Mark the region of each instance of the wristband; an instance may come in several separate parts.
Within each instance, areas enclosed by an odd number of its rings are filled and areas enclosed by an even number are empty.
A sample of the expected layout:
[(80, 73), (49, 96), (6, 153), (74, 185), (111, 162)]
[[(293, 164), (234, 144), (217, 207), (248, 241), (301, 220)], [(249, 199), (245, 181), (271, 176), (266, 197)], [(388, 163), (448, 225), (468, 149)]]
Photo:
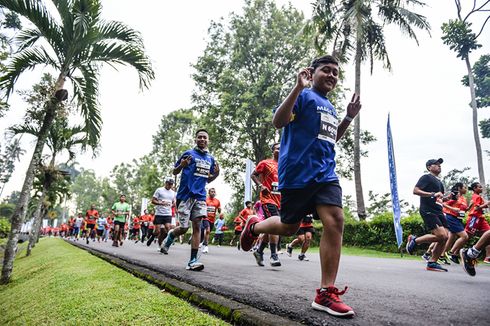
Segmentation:
[(435, 192), (431, 192), (431, 196), (429, 197), (434, 198), (435, 194)]
[(354, 121), (353, 120), (353, 118), (346, 115), (344, 118), (346, 120), (350, 122)]

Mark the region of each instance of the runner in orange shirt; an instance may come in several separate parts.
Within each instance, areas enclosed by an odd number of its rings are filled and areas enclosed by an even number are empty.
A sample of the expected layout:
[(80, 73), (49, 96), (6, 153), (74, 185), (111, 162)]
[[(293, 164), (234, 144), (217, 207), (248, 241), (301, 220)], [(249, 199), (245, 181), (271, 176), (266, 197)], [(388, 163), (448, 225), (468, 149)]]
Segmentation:
[[(279, 216), (281, 196), (280, 192), (278, 190), (278, 160), (280, 147), (280, 143), (274, 143), (271, 147), (273, 158), (264, 160), (259, 162), (251, 176), (251, 178), (257, 186), (260, 192), (260, 199), (264, 213), (264, 218), (267, 219), (272, 216)], [(282, 266), (277, 254), (277, 246), (279, 238), (277, 235), (264, 235), (261, 243), (258, 249), (253, 254), (259, 266), (264, 266), (263, 259), (264, 250), (269, 243), (271, 253), (270, 262), (271, 266), (276, 267)]]
[(209, 237), (210, 233), (214, 227), (214, 223), (216, 218), (216, 215), (221, 213), (221, 205), (219, 200), (215, 197), (216, 193), (215, 188), (209, 188), (208, 193), (208, 197), (206, 200), (207, 212), (207, 216), (202, 220), (201, 229), (202, 253), (208, 253), (209, 249), (208, 248)]
[(86, 243), (89, 244), (89, 238), (92, 238), (95, 243), (95, 230), (97, 219), (99, 218), (99, 214), (97, 210), (95, 209), (95, 205), (92, 204), (90, 209), (86, 211), (86, 228), (87, 230)]
[(148, 209), (147, 211), (145, 208), (144, 213), (140, 218), (141, 226), (141, 242), (144, 243), (147, 236), (149, 239), (150, 235), (148, 233), (151, 218), (149, 213), (148, 215)]
[(138, 242), (140, 239), (141, 219), (137, 216), (134, 216), (133, 220), (132, 221), (132, 225), (131, 240), (132, 240), (136, 239), (135, 243), (139, 243)]
[(315, 230), (312, 223), (313, 215), (307, 215), (302, 221), (299, 229), (296, 234), (297, 234), (297, 238), (293, 240), (290, 244), (287, 245), (287, 253), (290, 258), (292, 256), (293, 248), (296, 244), (302, 244), (301, 252), (298, 256), (298, 260), (303, 261), (309, 261), (305, 254), (309, 247)]
[[(248, 216), (253, 214), (252, 203), (251, 201), (246, 201), (245, 205), (247, 206), (239, 213), (239, 214), (234, 220), (235, 227), (234, 230), (235, 232), (233, 237), (231, 241), (230, 242), (230, 246), (233, 246), (233, 243), (238, 236), (238, 240), (240, 235), (248, 217)], [(240, 250), (240, 242), (238, 241), (237, 244), (237, 249)]]

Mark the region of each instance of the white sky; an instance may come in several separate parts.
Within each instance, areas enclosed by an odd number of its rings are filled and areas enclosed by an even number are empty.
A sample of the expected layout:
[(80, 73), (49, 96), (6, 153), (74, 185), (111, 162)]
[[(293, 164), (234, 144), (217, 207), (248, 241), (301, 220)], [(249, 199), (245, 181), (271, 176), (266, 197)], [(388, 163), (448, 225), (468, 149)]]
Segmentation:
[[(396, 27), (387, 28), (386, 41), (393, 69), (390, 73), (383, 69), (380, 63), (376, 63), (373, 76), (369, 75), (369, 66), (363, 67), (361, 88), (362, 110), (362, 128), (370, 131), (379, 139), (368, 147), (369, 157), (362, 160), (363, 185), (366, 199), (369, 190), (379, 193), (390, 192), (386, 146), (386, 115), (391, 112), (392, 133), (394, 140), (400, 198), (417, 205), (418, 200), (412, 194), (413, 186), (424, 170), (425, 161), (430, 158), (444, 157), (443, 174), (454, 168), (471, 167), (470, 173), (477, 177), (476, 158), (472, 131), (469, 90), (461, 85), (460, 79), (467, 72), (464, 64), (441, 40), (441, 24), (457, 14), (452, 0), (426, 1), (432, 5), (417, 11), (427, 17), (432, 27), (432, 39), (426, 33), (418, 32), (420, 46), (403, 36)], [(100, 156), (93, 160), (90, 154), (77, 157), (81, 167), (95, 170), (99, 176), (107, 176), (114, 165), (143, 156), (152, 150), (152, 136), (156, 131), (162, 116), (176, 109), (190, 107), (193, 86), (191, 63), (195, 63), (205, 48), (210, 21), (225, 17), (232, 11), (240, 12), (244, 2), (239, 0), (177, 1), (152, 1), (108, 0), (103, 2), (104, 18), (124, 22), (142, 33), (148, 53), (154, 64), (156, 78), (149, 90), (139, 93), (136, 73), (128, 68), (120, 68), (118, 72), (109, 67), (102, 70), (100, 85), (100, 104), (104, 123), (102, 132)], [(21, 188), (28, 162), (32, 154), (33, 142), (24, 137), (24, 146), (29, 150), (17, 165), (12, 179), (6, 186), (2, 196)], [(13, 95), (11, 112), (0, 121), (0, 132), (22, 119), (25, 105)], [(479, 39), (484, 47), (471, 55), (473, 62), (485, 53), (490, 53), (490, 25)], [(37, 70), (20, 78), (17, 89), (26, 89), (39, 80), (41, 72)], [(222, 182), (220, 177), (214, 184), (222, 204), (227, 204), (230, 197), (229, 187)], [(307, 18), (311, 14), (310, 1), (292, 0), (292, 4), (305, 12)], [(354, 89), (353, 65), (347, 68), (345, 85)], [(345, 194), (354, 195), (353, 183), (342, 179)], [(489, 158), (485, 153), (484, 160), (487, 183), (490, 178)], [(479, 119), (490, 118), (490, 108), (479, 110)], [(483, 149), (490, 150), (490, 140), (482, 140)], [(285, 4), (285, 0), (275, 0), (279, 4)], [(480, 23), (487, 16), (480, 14)]]

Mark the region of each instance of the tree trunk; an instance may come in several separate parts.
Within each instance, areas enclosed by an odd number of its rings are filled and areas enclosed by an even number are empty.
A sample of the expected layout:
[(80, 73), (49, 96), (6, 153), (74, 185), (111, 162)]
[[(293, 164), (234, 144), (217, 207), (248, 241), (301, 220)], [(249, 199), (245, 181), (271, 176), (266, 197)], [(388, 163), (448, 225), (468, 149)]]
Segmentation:
[[(354, 174), (355, 186), (357, 209), (357, 213), (360, 220), (366, 220), (366, 212), (363, 194), (361, 174), (361, 165), (360, 161), (361, 157), (360, 140), (361, 136), (360, 119), (360, 112), (354, 120)], [(361, 41), (359, 35), (356, 42), (355, 72), (355, 91), (359, 96), (361, 92), (360, 88), (361, 84)]]
[(35, 241), (39, 232), (42, 216), (41, 212), (45, 196), (45, 188), (43, 185), (43, 190), (37, 207), (34, 216), (34, 221), (29, 234), (29, 242), (27, 248), (26, 256), (30, 256), (32, 248), (35, 247)]
[(473, 126), (473, 132), (475, 143), (479, 180), (480, 183), (483, 187), (484, 191), (483, 195), (485, 195), (486, 186), (484, 173), (483, 162), (482, 151), (479, 133), (478, 120), (478, 111), (476, 101), (474, 78), (471, 65), (468, 57), (466, 57), (465, 61), (468, 73), (469, 86), (471, 95), (472, 120)]
[[(36, 244), (39, 242), (40, 234), (42, 227), (42, 220), (46, 217), (47, 213), (47, 208), (43, 204), (40, 216), (39, 223), (37, 227), (37, 230), (36, 235), (34, 239), (34, 243)], [(35, 247), (35, 245), (32, 246)]]
[[(46, 111), (36, 144), (26, 175), (19, 199), (11, 219), (11, 228), (8, 240), (4, 254), (4, 258), (0, 280), (0, 284), (6, 284), (10, 281), (15, 257), (19, 235), (25, 217), (30, 195), (32, 188), (35, 172), (40, 162), (43, 149), (49, 130), (53, 123), (59, 101), (53, 96), (46, 105)], [(64, 82), (64, 77), (60, 75), (56, 83), (56, 90), (62, 89)]]

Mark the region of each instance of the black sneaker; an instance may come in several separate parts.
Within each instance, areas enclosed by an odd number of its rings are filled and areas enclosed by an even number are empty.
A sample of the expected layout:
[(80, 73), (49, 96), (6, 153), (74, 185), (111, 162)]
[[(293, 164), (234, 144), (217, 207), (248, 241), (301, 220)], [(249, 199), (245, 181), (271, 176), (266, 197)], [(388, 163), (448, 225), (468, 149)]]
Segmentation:
[(290, 258), (292, 256), (293, 248), (292, 246), (288, 245), (287, 244), (286, 252), (287, 250), (287, 254)]
[(256, 263), (260, 266), (264, 266), (263, 253), (258, 253), (260, 252), (257, 251), (253, 252), (253, 254), (256, 260)]
[(452, 262), (456, 264), (460, 264), (459, 256), (457, 255), (451, 254), (450, 253), (449, 258)]
[(439, 263), (435, 262), (428, 262), (427, 265), (426, 269), (430, 271), (443, 272), (448, 272), (448, 270), (442, 267)]
[(460, 250), (460, 256), (462, 263), (463, 268), (467, 274), (471, 276), (475, 276), (476, 274), (475, 266), (476, 264), (476, 259), (470, 258), (467, 254), (467, 250), (469, 249), (464, 249)]
[(450, 263), (448, 259), (444, 256), (440, 256), (442, 257), (439, 257), (438, 262), (439, 264), (450, 265)]

